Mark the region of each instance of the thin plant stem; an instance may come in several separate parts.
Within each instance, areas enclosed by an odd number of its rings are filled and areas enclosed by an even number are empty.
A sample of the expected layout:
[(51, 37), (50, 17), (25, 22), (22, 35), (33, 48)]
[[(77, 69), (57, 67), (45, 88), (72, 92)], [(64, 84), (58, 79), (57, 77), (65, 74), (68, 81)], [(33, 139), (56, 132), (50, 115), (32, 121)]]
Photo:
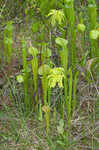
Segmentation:
[(36, 56), (33, 56), (33, 58), (31, 62), (32, 66), (33, 77), (34, 85), (35, 98), (36, 104), (36, 110), (38, 113), (38, 102), (37, 89), (37, 81), (38, 67), (38, 60)]
[(68, 110), (67, 115), (68, 123), (68, 127), (70, 130), (71, 124), (71, 110), (72, 96), (72, 71), (70, 67), (68, 73), (69, 71), (69, 91), (68, 104), (68, 108), (67, 108)]
[(74, 76), (73, 87), (73, 100), (72, 104), (73, 112), (75, 111), (77, 100), (77, 84), (79, 72), (77, 71)]
[(26, 48), (26, 42), (23, 36), (22, 43), (22, 59), (23, 63), (24, 75), (24, 91), (25, 97), (24, 101), (26, 109), (28, 109), (29, 104), (29, 100), (28, 102), (29, 99), (28, 94), (28, 76), (27, 67), (28, 63), (27, 65), (27, 58), (26, 60), (27, 55)]

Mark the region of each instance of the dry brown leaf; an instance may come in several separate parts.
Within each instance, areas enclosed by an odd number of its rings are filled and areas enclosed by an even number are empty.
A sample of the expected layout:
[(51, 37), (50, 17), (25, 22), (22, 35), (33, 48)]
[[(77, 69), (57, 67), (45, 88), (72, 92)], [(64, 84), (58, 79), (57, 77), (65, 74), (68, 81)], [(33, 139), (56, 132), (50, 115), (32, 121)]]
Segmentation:
[(91, 65), (94, 60), (94, 58), (93, 58), (91, 59), (90, 59), (87, 61), (86, 68), (90, 73), (91, 69), (90, 71), (91, 68)]

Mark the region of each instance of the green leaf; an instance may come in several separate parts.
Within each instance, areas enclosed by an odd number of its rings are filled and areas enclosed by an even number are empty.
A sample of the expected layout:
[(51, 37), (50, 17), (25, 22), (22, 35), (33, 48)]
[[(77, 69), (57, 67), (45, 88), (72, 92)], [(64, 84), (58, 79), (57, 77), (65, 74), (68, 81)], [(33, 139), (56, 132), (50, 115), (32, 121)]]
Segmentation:
[(10, 38), (5, 38), (5, 42), (4, 40), (5, 44), (12, 44), (13, 42), (14, 41)]
[(41, 75), (48, 74), (50, 70), (50, 69), (49, 65), (43, 64), (45, 65), (40, 66), (38, 70), (38, 74)]
[(18, 75), (17, 78), (16, 78), (19, 83), (25, 82), (24, 81), (24, 79), (22, 75)]
[(65, 0), (65, 4), (66, 3), (68, 4), (72, 2), (72, 0)]
[(39, 27), (40, 23), (38, 22), (34, 23), (32, 25), (32, 31), (34, 32), (38, 32)]
[(30, 46), (29, 51), (28, 49), (29, 53), (30, 54), (33, 56), (37, 56), (39, 53), (38, 49), (34, 47)]
[(47, 57), (50, 57), (52, 54), (50, 49), (48, 48), (47, 47), (46, 53)]
[(48, 84), (50, 88), (54, 88), (58, 82), (58, 86), (61, 88), (63, 88), (63, 86), (62, 81), (65, 76), (64, 75), (64, 69), (60, 67), (58, 68), (55, 67), (55, 68), (50, 69), (50, 71), (48, 77)]
[(55, 41), (56, 43), (63, 47), (64, 45), (65, 47), (68, 43), (68, 41), (62, 38), (58, 37), (57, 37)]
[(99, 31), (97, 30), (94, 30), (90, 31), (90, 35), (89, 33), (90, 38), (94, 40), (98, 39), (99, 35)]
[(49, 17), (50, 15), (50, 23), (53, 25), (51, 26), (55, 26), (58, 22), (58, 24), (63, 24), (61, 23), (65, 20), (65, 16), (63, 10), (58, 10), (55, 9), (51, 10), (49, 14), (47, 16)]
[(65, 143), (61, 142), (63, 141), (57, 140), (57, 143), (60, 145), (65, 146)]
[(84, 24), (78, 24), (77, 26), (77, 30), (81, 32), (84, 32), (86, 27), (85, 26)]
[(25, 67), (27, 68), (21, 70), (21, 74), (22, 73), (28, 72), (27, 73), (31, 72), (31, 69), (29, 67)]

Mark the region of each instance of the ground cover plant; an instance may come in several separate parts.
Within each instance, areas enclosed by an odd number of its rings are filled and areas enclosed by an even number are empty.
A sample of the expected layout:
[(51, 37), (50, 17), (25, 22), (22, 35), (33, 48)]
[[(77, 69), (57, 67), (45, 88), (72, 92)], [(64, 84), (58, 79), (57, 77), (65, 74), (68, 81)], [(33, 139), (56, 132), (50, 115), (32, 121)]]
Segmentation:
[(77, 2), (73, 0), (59, 0), (61, 1), (53, 0), (49, 1), (33, 0), (16, 1), (12, 0), (10, 1), (6, 0), (1, 1), (0, 12), (0, 91), (0, 150), (10, 150), (14, 149), (19, 150), (61, 150), (99, 150), (99, 43), (99, 3), (95, 0), (80, 0)]

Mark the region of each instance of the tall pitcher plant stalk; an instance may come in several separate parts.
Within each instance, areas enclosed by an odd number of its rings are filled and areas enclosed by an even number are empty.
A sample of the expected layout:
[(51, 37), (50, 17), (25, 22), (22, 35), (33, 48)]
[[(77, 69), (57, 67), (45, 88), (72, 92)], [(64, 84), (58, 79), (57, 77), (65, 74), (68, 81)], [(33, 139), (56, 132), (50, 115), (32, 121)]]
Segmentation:
[(4, 49), (4, 54), (6, 58), (5, 61), (7, 61), (9, 63), (11, 60), (12, 50), (13, 36), (13, 23), (14, 22), (11, 21), (7, 22), (7, 23), (3, 33), (3, 37)]
[[(90, 3), (90, 2), (89, 0), (88, 8), (90, 23), (90, 30), (96, 30), (97, 24), (97, 10), (96, 1), (94, 0)], [(97, 44), (97, 40), (91, 39), (91, 48), (92, 46), (91, 53), (91, 57), (95, 57), (99, 56), (98, 45)]]
[(68, 71), (69, 75), (69, 94), (68, 98), (67, 111), (67, 116), (68, 126), (69, 130), (71, 126), (71, 108), (72, 104), (71, 106), (72, 102), (72, 80), (73, 82), (72, 77), (72, 71), (70, 67)]
[(38, 53), (39, 53), (37, 49), (31, 46), (30, 45), (29, 52), (32, 56), (33, 58), (31, 61), (32, 69), (33, 75), (34, 89), (35, 95), (36, 109), (37, 114), (38, 112), (38, 102), (37, 89), (37, 82), (38, 76), (37, 78), (38, 74), (38, 61), (37, 57)]
[(76, 43), (76, 39), (75, 24), (75, 19), (74, 4), (74, 0), (65, 0), (64, 12), (67, 19), (67, 21), (69, 25), (69, 29), (68, 34), (70, 34), (71, 41), (70, 45), (71, 53), (70, 51), (70, 56), (73, 68), (74, 70), (75, 66), (75, 65), (77, 61), (76, 58), (77, 60), (76, 55), (76, 48), (75, 50)]
[(23, 65), (24, 77), (24, 89), (25, 99), (24, 97), (25, 108), (28, 109), (29, 107), (29, 103), (28, 90), (28, 72), (27, 68), (28, 70), (27, 58), (27, 54), (26, 47), (27, 49), (26, 44), (26, 42), (23, 36), (22, 41), (22, 61)]
[(50, 67), (48, 66), (46, 60), (47, 62), (46, 55), (47, 47), (47, 43), (42, 43), (42, 50), (41, 55), (42, 67), (41, 65), (42, 74), (41, 72), (42, 77), (42, 81), (43, 95), (44, 105), (48, 104), (47, 103), (47, 96), (48, 87), (47, 83), (48, 85), (47, 80), (47, 74), (49, 70)]
[[(38, 72), (41, 77), (42, 88), (43, 92), (43, 101), (44, 107), (43, 105), (42, 109), (44, 113), (44, 117), (46, 122), (46, 131), (48, 135), (49, 131), (49, 127), (50, 123), (49, 124), (50, 120), (50, 100), (51, 90), (49, 86), (48, 88), (48, 81), (47, 77), (50, 70), (50, 68), (48, 64), (49, 60), (48, 55), (49, 55), (48, 51), (50, 50), (47, 49), (47, 45), (46, 43), (42, 43), (41, 59), (41, 61), (42, 65), (39, 67)], [(47, 103), (47, 99), (48, 97), (48, 101)]]
[(84, 39), (85, 35), (85, 31), (86, 27), (81, 21), (81, 23), (77, 25), (77, 31), (79, 32), (79, 36), (81, 40), (81, 58), (83, 56), (83, 52), (85, 49), (85, 37)]
[(77, 72), (74, 74), (73, 87), (73, 96), (72, 109), (74, 113), (76, 107), (77, 101), (77, 85), (79, 73), (79, 71), (75, 71)]
[(56, 43), (62, 47), (62, 51), (60, 51), (60, 55), (62, 67), (64, 68), (64, 72), (65, 76), (64, 81), (64, 89), (65, 99), (65, 103), (67, 107), (67, 73), (68, 59), (68, 48), (67, 47), (68, 41), (62, 38), (58, 37), (57, 39), (56, 37)]

